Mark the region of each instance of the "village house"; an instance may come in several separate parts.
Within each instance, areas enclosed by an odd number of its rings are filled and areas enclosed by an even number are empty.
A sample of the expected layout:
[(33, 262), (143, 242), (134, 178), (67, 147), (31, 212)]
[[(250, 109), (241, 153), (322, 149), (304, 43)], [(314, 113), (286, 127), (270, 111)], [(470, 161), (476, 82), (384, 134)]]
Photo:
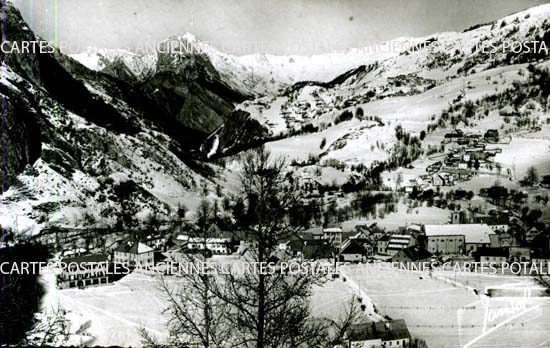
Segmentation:
[(457, 129), (452, 132), (446, 133), (444, 136), (443, 144), (444, 143), (449, 143), (456, 142), (460, 139), (462, 139), (464, 138), (464, 134), (463, 133), (460, 129)]
[(478, 247), (487, 247), (491, 244), (490, 235), (495, 233), (489, 226), (482, 224), (445, 224), (441, 225), (425, 225), (424, 230), (428, 251), (434, 254), (469, 254), (477, 250)]
[(124, 243), (121, 243), (118, 247), (114, 252), (114, 256), (113, 261), (116, 263), (122, 263), (127, 264), (131, 267), (138, 265), (145, 266), (149, 266), (154, 265), (154, 249), (143, 243), (135, 241), (128, 241)]
[(339, 226), (328, 226), (323, 229), (323, 239), (328, 240), (333, 244), (335, 245), (339, 245), (342, 243), (343, 239), (343, 232), (341, 227)]
[(404, 320), (399, 318), (398, 320), (394, 320), (362, 323), (353, 325), (344, 338), (347, 347), (368, 348), (377, 348), (382, 347), (386, 348), (393, 347), (408, 347), (411, 337), (410, 333)]
[(349, 239), (344, 242), (340, 248), (339, 253), (339, 261), (344, 262), (364, 262), (366, 259), (366, 252), (362, 245), (354, 239)]
[(143, 242), (144, 243), (150, 247), (156, 250), (164, 250), (168, 239), (164, 236), (160, 234), (156, 234), (154, 235), (148, 235)]
[(422, 232), (422, 225), (414, 223), (410, 223), (405, 229), (405, 233), (408, 234), (410, 234), (414, 236), (416, 239)]
[(480, 223), (488, 225), (492, 230), (498, 233), (503, 233), (509, 231), (509, 222), (508, 217), (503, 214), (497, 215), (478, 215), (474, 217), (474, 223)]
[(374, 242), (373, 243), (373, 238), (369, 237), (367, 233), (366, 232), (361, 230), (353, 235), (350, 236), (349, 239), (357, 242), (361, 245), (364, 250), (367, 257), (370, 257), (374, 255), (375, 251), (373, 246)]
[(376, 250), (377, 254), (387, 255), (387, 248), (389, 243), (390, 237), (388, 234), (386, 234), (377, 239), (376, 244)]
[(187, 235), (178, 235), (176, 239), (178, 245), (188, 247), (186, 248), (192, 251), (195, 250), (202, 250), (206, 249), (212, 252), (212, 254), (225, 255), (231, 254), (233, 252), (231, 246), (233, 241), (229, 238), (211, 238), (195, 237), (191, 237)]
[(378, 226), (376, 222), (368, 226), (367, 225), (367, 230), (368, 236), (374, 239), (375, 240), (386, 234), (386, 233), (383, 229)]
[(492, 264), (500, 266), (508, 262), (509, 256), (509, 248), (500, 248), (482, 247), (477, 249), (475, 253), (476, 257), (476, 261), (486, 264)]
[(416, 243), (415, 239), (412, 235), (404, 234), (393, 234), (389, 239), (388, 244), (386, 248), (386, 254), (393, 256), (401, 250), (408, 247), (412, 246)]
[(62, 289), (78, 287), (80, 288), (99, 285), (108, 283), (111, 281), (109, 277), (109, 256), (102, 254), (97, 254), (93, 255), (88, 255), (63, 258), (62, 261), (67, 267), (62, 269), (60, 273), (57, 276), (57, 287)]
[(293, 239), (288, 242), (288, 247), (286, 252), (290, 254), (290, 257), (299, 259), (304, 260), (313, 260), (330, 259), (334, 259), (335, 255), (335, 248), (333, 244), (326, 240), (313, 239), (309, 240), (299, 239)]
[(417, 246), (413, 246), (402, 249), (391, 257), (391, 262), (396, 262), (401, 263), (406, 265), (415, 264), (417, 265), (426, 262), (430, 262), (432, 254), (426, 250)]

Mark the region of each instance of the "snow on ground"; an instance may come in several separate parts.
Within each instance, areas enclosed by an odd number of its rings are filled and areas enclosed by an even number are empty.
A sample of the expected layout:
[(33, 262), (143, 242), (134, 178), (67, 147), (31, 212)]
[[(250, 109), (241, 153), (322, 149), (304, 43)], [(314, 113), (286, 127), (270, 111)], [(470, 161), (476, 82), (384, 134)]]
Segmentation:
[(132, 273), (113, 284), (83, 289), (55, 289), (53, 274), (45, 274), (44, 276), (47, 287), (47, 292), (43, 301), (44, 308), (60, 308), (91, 321), (91, 327), (87, 330), (89, 334), (97, 339), (92, 344), (100, 346), (141, 346), (141, 340), (138, 330), (142, 327), (148, 330), (153, 336), (162, 341), (167, 338), (166, 318), (161, 314), (166, 305), (156, 279), (152, 277), (140, 274)]
[(501, 163), (514, 169), (516, 179), (522, 180), (530, 166), (534, 166), (538, 171), (539, 175), (545, 175), (550, 174), (550, 139), (527, 138), (513, 137), (510, 145), (499, 145), (502, 149), (502, 153), (495, 155), (495, 162)]
[[(548, 346), (549, 335), (546, 329), (550, 323), (549, 298), (489, 298), (485, 296), (476, 296), (473, 291), (435, 278), (438, 276), (435, 271), (432, 279), (426, 271), (422, 273), (392, 269), (387, 265), (382, 267), (369, 264), (354, 265), (342, 266), (350, 277), (361, 284), (381, 314), (389, 315), (392, 319), (405, 319), (412, 336), (425, 339), (429, 347), (445, 348), (449, 347), (474, 347), (531, 348)], [(504, 284), (526, 282), (518, 277), (500, 276), (496, 278), (480, 277), (474, 281), (472, 276), (466, 275), (478, 285)]]
[(326, 185), (331, 185), (335, 183), (338, 185), (342, 185), (348, 181), (351, 176), (353, 176), (352, 172), (344, 170), (342, 171), (335, 168), (326, 166), (327, 167), (312, 165), (310, 166), (298, 167), (296, 170), (298, 176), (306, 177), (310, 177), (314, 179), (321, 184)]
[(354, 226), (358, 225), (371, 224), (375, 222), (380, 226), (384, 228), (388, 231), (395, 231), (399, 227), (406, 226), (413, 223), (434, 224), (441, 224), (449, 222), (450, 218), (450, 213), (448, 210), (435, 207), (427, 207), (425, 206), (414, 208), (411, 213), (407, 213), (407, 208), (403, 203), (397, 204), (398, 212), (386, 214), (383, 219), (356, 219), (343, 222), (342, 227), (344, 231), (350, 231), (354, 229)]
[[(53, 310), (60, 308), (66, 311), (68, 319), (77, 318), (91, 323), (86, 333), (96, 339), (90, 343), (100, 346), (142, 346), (141, 339), (138, 330), (143, 327), (155, 338), (161, 342), (165, 342), (168, 337), (167, 323), (166, 318), (162, 313), (168, 304), (163, 293), (159, 288), (159, 280), (155, 277), (134, 272), (111, 284), (81, 289), (56, 289), (52, 269), (48, 268), (42, 275), (42, 282), (45, 286), (46, 293), (42, 302), (42, 310)], [(340, 278), (328, 280), (324, 284), (313, 286), (311, 300), (311, 309), (314, 317), (336, 320), (344, 317), (349, 304), (358, 291)], [(186, 285), (177, 277), (167, 277), (170, 288), (177, 289)], [(235, 258), (231, 256), (225, 257), (221, 256), (216, 259), (222, 262), (236, 262)], [(378, 320), (378, 316), (372, 310), (365, 312), (367, 318)]]
[[(249, 101), (247, 101), (235, 108), (244, 110), (250, 113), (261, 124), (267, 126), (274, 135), (278, 135), (287, 130), (287, 125), (285, 119), (283, 118), (281, 109), (282, 105), (286, 103), (288, 99), (287, 97), (277, 97), (274, 99), (267, 97), (256, 99), (251, 105)], [(269, 104), (269, 107), (265, 107), (263, 102)]]
[(488, 188), (496, 184), (505, 188), (517, 190), (521, 189), (521, 186), (517, 182), (513, 181), (506, 177), (501, 177), (493, 175), (485, 175), (481, 176), (475, 177), (467, 181), (461, 182), (452, 187), (445, 187), (441, 190), (444, 191), (462, 189), (479, 193), (481, 188)]
[[(321, 286), (314, 286), (310, 300), (311, 302), (311, 312), (313, 317), (318, 318), (325, 318), (336, 321), (343, 319), (348, 313), (353, 301), (357, 301), (356, 306), (358, 309), (360, 305), (358, 301), (359, 293), (357, 288), (350, 286), (349, 282), (344, 282), (341, 277), (339, 278), (329, 280)], [(374, 320), (379, 320), (379, 316), (371, 310), (367, 310), (366, 312), (363, 312), (365, 319)]]
[[(291, 137), (280, 140), (267, 143), (266, 146), (274, 155), (286, 156), (290, 159), (305, 160), (311, 155), (317, 156), (328, 150), (328, 154), (322, 157), (321, 160), (331, 158), (345, 161), (360, 162), (368, 166), (373, 160), (383, 160), (387, 158), (387, 152), (378, 147), (377, 144), (384, 144), (388, 150), (391, 144), (395, 142), (395, 133), (393, 128), (377, 126), (374, 122), (353, 120), (340, 123), (321, 132)], [(326, 145), (321, 149), (322, 138), (326, 140)]]

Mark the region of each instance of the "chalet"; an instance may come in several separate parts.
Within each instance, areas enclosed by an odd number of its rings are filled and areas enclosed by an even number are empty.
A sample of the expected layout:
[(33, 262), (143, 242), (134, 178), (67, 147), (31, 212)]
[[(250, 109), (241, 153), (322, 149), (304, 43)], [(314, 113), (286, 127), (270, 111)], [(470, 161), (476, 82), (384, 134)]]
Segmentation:
[(482, 137), (482, 135), (478, 133), (469, 133), (465, 135), (464, 138), (468, 139), (470, 142), (477, 143)]
[(404, 320), (400, 319), (398, 320), (360, 323), (353, 325), (344, 338), (347, 347), (353, 347), (370, 348), (379, 347), (408, 347), (411, 337), (411, 336)]
[(404, 248), (407, 248), (415, 244), (415, 240), (412, 235), (404, 234), (393, 234), (389, 239), (388, 244), (386, 250), (386, 254), (390, 255), (394, 255)]
[(373, 223), (368, 227), (369, 231), (369, 235), (376, 240), (386, 234), (386, 232), (381, 228), (376, 224), (378, 223)]
[(362, 231), (360, 231), (350, 236), (348, 239), (351, 240), (358, 242), (362, 247), (364, 249), (366, 257), (370, 257), (374, 255), (375, 251), (373, 247), (374, 242), (372, 238), (368, 236), (366, 232)]
[(119, 246), (114, 252), (114, 256), (113, 261), (116, 263), (123, 263), (133, 267), (137, 265), (145, 266), (149, 266), (154, 264), (154, 249), (143, 243), (135, 241), (129, 241), (121, 244)]
[(80, 288), (99, 285), (108, 283), (111, 281), (109, 277), (109, 256), (102, 254), (96, 254), (94, 255), (88, 255), (63, 258), (62, 261), (67, 267), (63, 268), (57, 276), (57, 286), (61, 289), (78, 287)]
[(309, 240), (299, 239), (294, 239), (289, 241), (287, 251), (291, 257), (306, 260), (333, 259), (335, 255), (335, 248), (332, 243), (326, 240), (313, 239)]
[(387, 248), (389, 243), (390, 237), (388, 234), (386, 234), (377, 239), (376, 244), (376, 253), (379, 254), (387, 254)]
[(488, 129), (483, 137), (488, 143), (494, 143), (498, 142), (499, 137), (498, 132), (498, 130), (494, 129)]
[(508, 231), (510, 226), (509, 225), (509, 221), (507, 216), (503, 214), (498, 215), (478, 215), (474, 217), (474, 222), (488, 225), (492, 230), (498, 233), (503, 233)]
[(352, 239), (348, 239), (340, 248), (339, 255), (339, 260), (343, 262), (364, 262), (366, 258), (366, 252), (362, 245), (357, 241)]
[(405, 264), (409, 264), (413, 263), (418, 264), (425, 262), (429, 262), (431, 260), (432, 254), (424, 249), (417, 246), (413, 246), (402, 249), (394, 255), (392, 256), (391, 261), (393, 262), (397, 262)]
[(424, 232), (426, 236), (427, 250), (432, 253), (447, 254), (451, 254), (470, 253), (475, 251), (479, 247), (487, 247), (491, 244), (490, 235), (495, 233), (489, 226), (482, 224), (443, 224), (441, 225), (424, 225)]
[(339, 245), (342, 243), (343, 237), (343, 232), (341, 227), (339, 226), (328, 226), (323, 229), (323, 239), (328, 240), (335, 245)]
[(476, 261), (486, 264), (490, 264), (501, 265), (505, 264), (508, 260), (509, 256), (509, 248), (500, 248), (482, 247), (477, 249), (478, 250), (474, 253), (476, 256)]

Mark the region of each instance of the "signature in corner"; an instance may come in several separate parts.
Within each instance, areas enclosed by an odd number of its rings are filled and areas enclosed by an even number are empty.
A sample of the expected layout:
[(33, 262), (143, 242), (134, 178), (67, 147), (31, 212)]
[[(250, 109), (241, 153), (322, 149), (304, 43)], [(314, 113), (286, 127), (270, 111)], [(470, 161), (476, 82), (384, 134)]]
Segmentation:
[[(486, 302), (485, 307), (485, 312), (482, 333), (464, 345), (463, 348), (468, 348), (484, 337), (490, 334), (513, 320), (540, 307), (539, 305), (528, 306), (528, 302), (532, 295), (531, 293), (531, 289), (527, 288), (523, 290), (523, 296), (518, 298), (512, 299), (508, 302), (510, 305), (492, 309), (489, 308), (489, 301)], [(505, 317), (509, 317), (496, 325), (488, 329), (488, 325)]]

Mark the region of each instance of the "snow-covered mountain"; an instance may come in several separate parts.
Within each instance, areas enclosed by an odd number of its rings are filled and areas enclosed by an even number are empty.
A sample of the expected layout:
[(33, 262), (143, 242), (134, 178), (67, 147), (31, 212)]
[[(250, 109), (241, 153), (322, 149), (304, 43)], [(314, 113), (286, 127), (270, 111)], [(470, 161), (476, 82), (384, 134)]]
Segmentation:
[[(330, 140), (347, 139), (350, 133), (357, 133), (354, 121), (336, 125), (336, 121), (345, 111), (355, 114), (357, 110), (371, 118), (380, 118), (387, 128), (379, 139), (378, 128), (359, 131), (370, 140), (361, 145), (356, 142), (347, 141), (346, 147), (341, 140), (337, 153), (348, 153), (336, 158), (350, 160), (356, 163), (368, 163), (388, 157), (391, 146), (396, 140), (387, 141), (396, 125), (401, 124), (405, 130), (418, 134), (451, 105), (461, 100), (476, 99), (503, 91), (494, 90), (495, 80), (506, 80), (501, 75), (525, 69), (528, 63), (546, 64), (550, 50), (550, 3), (516, 13), (499, 20), (471, 28), (462, 32), (444, 32), (413, 39), (400, 39), (408, 49), (382, 60), (350, 70), (328, 82), (314, 79), (297, 83), (278, 94), (264, 96), (241, 104), (237, 108), (248, 113), (262, 125), (267, 125), (270, 134), (275, 137), (287, 137), (303, 132), (314, 134), (304, 136), (302, 147), (300, 136), (294, 137), (293, 146), (312, 155), (330, 159), (334, 152), (321, 149), (316, 145), (309, 144), (309, 138), (325, 138), (330, 146)], [(363, 151), (358, 157), (356, 148), (371, 149), (372, 141), (386, 144), (383, 154), (370, 155)], [(508, 77), (508, 81), (499, 86), (504, 88), (513, 82), (513, 77)], [(282, 149), (287, 149), (286, 140), (281, 140)], [(304, 158), (303, 154), (297, 157)]]
[(281, 56), (261, 53), (248, 55), (238, 56), (227, 54), (206, 43), (199, 40), (192, 34), (188, 33), (182, 36), (173, 36), (158, 44), (157, 51), (142, 55), (123, 50), (114, 50), (90, 48), (85, 52), (70, 55), (75, 59), (92, 70), (103, 71), (109, 71), (109, 66), (123, 64), (133, 75), (136, 80), (142, 81), (148, 77), (156, 70), (167, 69), (167, 66), (157, 66), (158, 56), (170, 56), (174, 66), (178, 67), (178, 57), (201, 53), (207, 57), (226, 82), (248, 93), (255, 94), (273, 93), (296, 82), (309, 80), (322, 81), (328, 81), (341, 74), (358, 66), (368, 64), (391, 57), (396, 56), (406, 47), (414, 45), (416, 40), (411, 38), (402, 38), (370, 47), (351, 49), (339, 52), (306, 56), (295, 55)]
[[(530, 87), (533, 76), (525, 71), (549, 66), (548, 51), (522, 50), (518, 52), (502, 49), (505, 42), (542, 41), (550, 48), (550, 5), (542, 5), (463, 32), (440, 33), (420, 38), (401, 38), (375, 47), (309, 56), (278, 56), (261, 54), (238, 56), (226, 54), (188, 34), (169, 38), (159, 44), (156, 52), (140, 55), (121, 50), (94, 49), (69, 57), (62, 54), (8, 54), (0, 82), (0, 93), (6, 98), (7, 122), (9, 128), (6, 173), (7, 181), (3, 184), (1, 224), (22, 231), (35, 232), (50, 225), (67, 226), (115, 225), (125, 211), (140, 217), (152, 212), (169, 217), (180, 203), (191, 209), (198, 203), (197, 193), (203, 184), (210, 186), (223, 182), (230, 169), (223, 169), (210, 161), (265, 143), (276, 154), (287, 156), (311, 172), (317, 172), (311, 166), (330, 163), (346, 166), (370, 166), (385, 163), (389, 169), (408, 164), (402, 158), (414, 158), (436, 141), (430, 138), (452, 118), (470, 127), (485, 122), (483, 117), (493, 117), (492, 122), (500, 127), (502, 121), (494, 115), (494, 110), (511, 101), (505, 90), (512, 87), (531, 91), (521, 100), (513, 101), (520, 110), (530, 101), (543, 120), (546, 106), (540, 86)], [(36, 40), (15, 8), (8, 5), (5, 29), (9, 40)], [(472, 120), (463, 119), (466, 101), (478, 104)], [(422, 143), (414, 139), (424, 131), (429, 137)]]
[[(1, 69), (0, 92), (6, 104), (7, 133), (5, 159), (1, 201), (0, 225), (23, 233), (36, 233), (47, 226), (115, 226), (129, 213), (141, 220), (152, 214), (167, 218), (176, 213), (179, 204), (191, 209), (197, 204), (199, 187), (214, 185), (214, 174), (220, 169), (200, 161), (199, 147), (207, 135), (185, 126), (141, 90), (135, 88), (123, 80), (89, 70), (75, 61), (61, 54), (35, 53), (9, 53)], [(9, 41), (32, 41), (38, 39), (28, 30), (17, 9), (8, 3), (6, 7), (5, 32)]]

